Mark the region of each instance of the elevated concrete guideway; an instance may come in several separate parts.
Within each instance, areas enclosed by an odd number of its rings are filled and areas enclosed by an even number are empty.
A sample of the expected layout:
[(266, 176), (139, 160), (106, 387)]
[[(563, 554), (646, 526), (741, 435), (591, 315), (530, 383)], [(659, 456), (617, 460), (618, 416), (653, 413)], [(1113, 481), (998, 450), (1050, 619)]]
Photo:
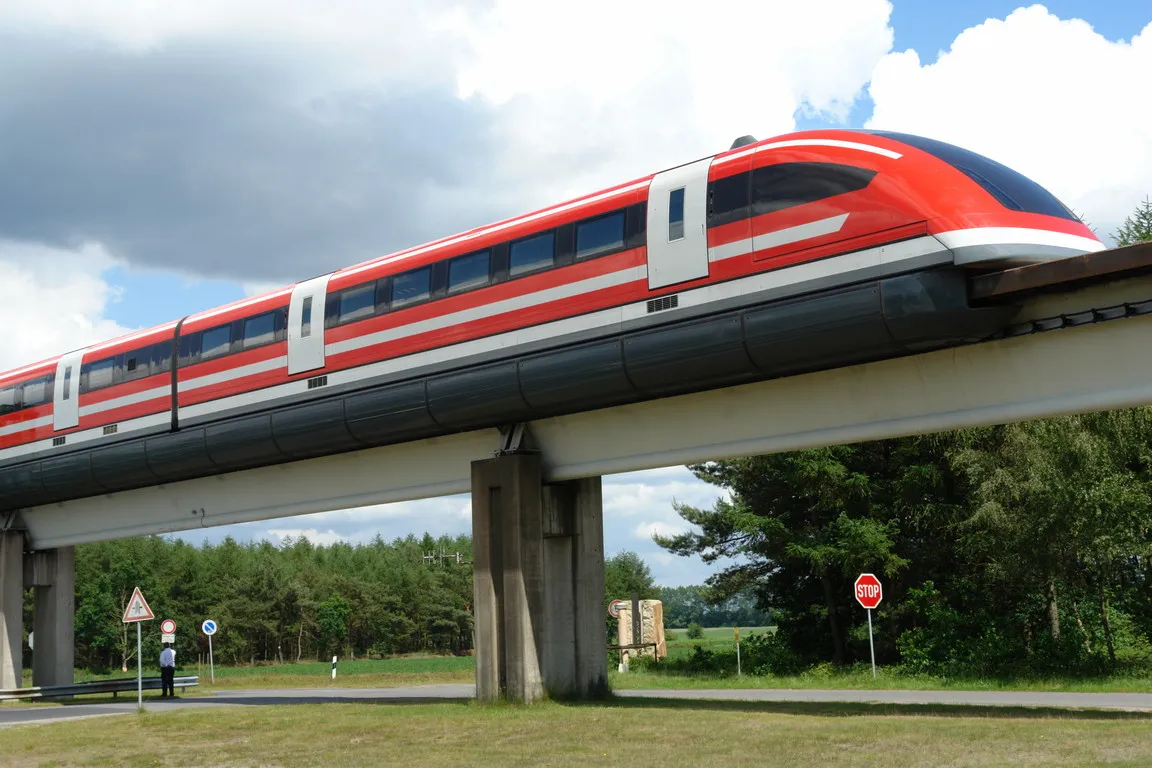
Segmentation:
[[(1034, 332), (952, 349), (531, 422), (525, 426), (542, 455), (544, 481), (560, 481), (730, 457), (791, 450), (1152, 403), (1152, 328), (1152, 286), (1152, 276), (1139, 276), (1029, 299), (1016, 321)], [(472, 462), (492, 457), (500, 443), (500, 431), (490, 429), (25, 509), (19, 515), (31, 548), (39, 549), (469, 492)]]

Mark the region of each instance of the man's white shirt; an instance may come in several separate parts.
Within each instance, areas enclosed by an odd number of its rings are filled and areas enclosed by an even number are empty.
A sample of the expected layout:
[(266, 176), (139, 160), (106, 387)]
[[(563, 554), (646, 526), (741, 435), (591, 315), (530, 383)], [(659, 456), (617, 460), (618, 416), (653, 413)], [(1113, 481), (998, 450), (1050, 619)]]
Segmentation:
[(175, 663), (175, 650), (170, 648), (165, 648), (160, 655), (160, 667), (174, 667)]

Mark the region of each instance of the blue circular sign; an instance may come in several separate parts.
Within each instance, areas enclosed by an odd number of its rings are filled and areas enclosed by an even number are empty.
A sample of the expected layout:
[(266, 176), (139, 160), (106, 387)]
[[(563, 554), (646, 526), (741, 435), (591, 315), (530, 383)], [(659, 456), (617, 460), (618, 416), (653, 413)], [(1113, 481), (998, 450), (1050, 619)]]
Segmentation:
[(202, 630), (206, 635), (210, 636), (215, 634), (217, 630), (217, 624), (213, 620), (209, 619), (203, 622), (202, 626)]

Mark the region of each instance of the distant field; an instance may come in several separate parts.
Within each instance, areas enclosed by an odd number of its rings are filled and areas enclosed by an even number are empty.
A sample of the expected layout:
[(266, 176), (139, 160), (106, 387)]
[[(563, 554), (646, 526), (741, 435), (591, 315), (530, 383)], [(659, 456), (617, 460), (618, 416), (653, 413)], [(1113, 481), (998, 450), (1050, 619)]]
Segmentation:
[[(703, 630), (704, 635), (702, 639), (693, 640), (688, 638), (686, 629), (665, 629), (666, 636), (670, 633), (675, 635), (675, 639), (667, 641), (668, 651), (670, 658), (686, 657), (691, 655), (695, 646), (699, 645), (709, 650), (719, 651), (724, 650), (735, 650), (735, 643), (734, 632), (732, 628), (707, 628)], [(755, 633), (762, 634), (776, 631), (774, 627), (740, 627), (740, 635), (742, 640), (747, 638), (749, 634)]]

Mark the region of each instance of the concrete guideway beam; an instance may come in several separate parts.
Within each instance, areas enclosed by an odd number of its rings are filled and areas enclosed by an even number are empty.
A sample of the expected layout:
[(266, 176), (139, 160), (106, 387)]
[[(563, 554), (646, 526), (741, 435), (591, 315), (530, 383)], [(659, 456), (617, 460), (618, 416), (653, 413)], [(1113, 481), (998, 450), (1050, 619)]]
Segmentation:
[[(1152, 316), (1141, 316), (998, 340), (884, 361), (541, 420), (527, 425), (544, 458), (544, 480), (557, 481), (730, 457), (791, 450), (1152, 403), (1152, 357), (1141, 353), (1152, 343)], [(499, 430), (491, 429), (26, 509), (21, 512), (32, 546), (49, 547), (469, 492), (471, 462), (490, 457), (500, 438)], [(1152, 298), (1152, 280), (1142, 278), (1038, 300), (1024, 307), (1021, 320)]]

